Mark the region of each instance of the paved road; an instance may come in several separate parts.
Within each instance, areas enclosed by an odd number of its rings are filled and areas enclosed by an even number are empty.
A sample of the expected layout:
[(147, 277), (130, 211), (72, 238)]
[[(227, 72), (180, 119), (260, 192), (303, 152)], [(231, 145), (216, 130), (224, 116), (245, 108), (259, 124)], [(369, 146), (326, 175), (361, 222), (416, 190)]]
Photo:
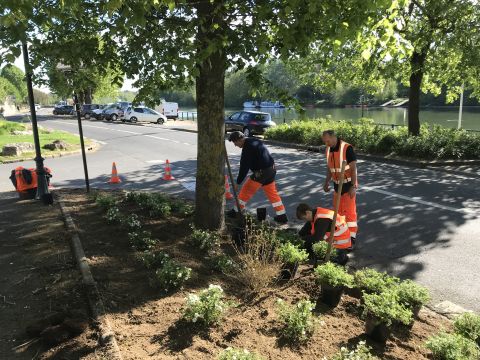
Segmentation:
[[(418, 169), (366, 161), (359, 161), (360, 189), (358, 195), (358, 209), (360, 216), (359, 247), (353, 256), (353, 264), (358, 267), (369, 266), (403, 277), (410, 277), (429, 287), (432, 291), (434, 302), (449, 300), (472, 310), (480, 311), (480, 185), (480, 180), (474, 177), (458, 176), (425, 169)], [(194, 194), (184, 188), (191, 188), (195, 179), (196, 163), (196, 134), (173, 130), (165, 126), (136, 126), (125, 124), (94, 121), (84, 121), (84, 135), (102, 143), (102, 149), (87, 156), (92, 187), (107, 187), (112, 161), (116, 161), (119, 173), (123, 180), (122, 188), (147, 189), (157, 189)], [(288, 210), (289, 217), (293, 219), (296, 204), (302, 200), (313, 205), (330, 206), (332, 194), (325, 194), (321, 189), (325, 171), (325, 162), (322, 155), (277, 147), (270, 147), (278, 167), (278, 186)], [(80, 155), (46, 160), (46, 164), (54, 170), (54, 186), (83, 186), (83, 172)], [(48, 116), (40, 116), (42, 125), (52, 128), (77, 132), (76, 121), (70, 117), (53, 119)], [(0, 191), (12, 190), (7, 175), (16, 164), (0, 165)], [(169, 159), (172, 164), (172, 172), (179, 182), (166, 182), (161, 179), (165, 159)], [(252, 199), (251, 207), (269, 206), (261, 192)], [(228, 143), (227, 148), (233, 164), (238, 164), (240, 151)]]

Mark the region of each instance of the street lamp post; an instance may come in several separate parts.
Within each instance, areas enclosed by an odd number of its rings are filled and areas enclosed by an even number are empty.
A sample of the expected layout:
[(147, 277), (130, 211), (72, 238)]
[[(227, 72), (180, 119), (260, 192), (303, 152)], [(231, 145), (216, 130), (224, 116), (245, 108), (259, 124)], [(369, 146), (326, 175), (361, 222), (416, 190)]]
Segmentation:
[[(79, 132), (80, 141), (81, 147), (82, 157), (84, 172), (86, 190), (87, 194), (90, 190), (88, 170), (84, 141), (83, 130), (81, 119), (80, 105), (78, 100), (78, 96), (76, 92), (72, 82), (69, 83), (73, 88), (73, 97), (75, 109), (77, 117)], [(70, 66), (59, 63), (57, 66), (57, 70), (62, 71), (66, 75), (68, 80), (68, 75), (73, 73), (73, 72)]]
[(32, 129), (34, 141), (36, 157), (35, 156), (37, 180), (37, 191), (36, 198), (41, 200), (46, 204), (51, 204), (53, 201), (53, 197), (49, 192), (43, 160), (41, 153), (35, 105), (33, 92), (32, 75), (29, 60), (27, 43), (22, 41), (22, 46), (26, 79), (28, 95), (31, 117)]

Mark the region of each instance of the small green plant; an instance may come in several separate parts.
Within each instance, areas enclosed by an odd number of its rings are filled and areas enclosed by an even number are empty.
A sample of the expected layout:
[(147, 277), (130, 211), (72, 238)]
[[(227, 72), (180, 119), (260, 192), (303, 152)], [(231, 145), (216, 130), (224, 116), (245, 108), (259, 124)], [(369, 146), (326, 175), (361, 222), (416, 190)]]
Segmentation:
[(183, 311), (183, 318), (188, 321), (194, 323), (198, 322), (206, 326), (210, 326), (220, 321), (227, 309), (233, 305), (233, 303), (224, 300), (224, 296), (223, 289), (218, 285), (210, 284), (208, 288), (201, 291), (198, 295), (193, 293), (189, 294), (186, 299), (186, 305)]
[(128, 237), (131, 245), (135, 250), (139, 251), (143, 251), (148, 250), (152, 248), (156, 245), (157, 241), (156, 239), (152, 238), (151, 232), (149, 231), (143, 230), (145, 231), (136, 231), (128, 233)]
[(374, 294), (376, 293), (368, 294), (364, 293), (363, 300), (364, 298), (364, 315), (374, 316), (379, 321), (389, 327), (395, 319), (397, 321), (406, 325), (410, 324), (412, 321), (412, 311), (399, 302), (398, 294), (393, 290), (387, 290), (379, 294)]
[(101, 194), (97, 194), (95, 201), (97, 205), (101, 207), (103, 210), (107, 210), (112, 207), (115, 206), (116, 202), (116, 198), (114, 196), (107, 194), (99, 193)]
[(281, 244), (290, 243), (296, 246), (301, 247), (304, 245), (304, 242), (300, 236), (295, 232), (294, 232), (287, 230), (277, 230), (276, 232), (276, 236)]
[(429, 291), (424, 287), (418, 284), (411, 280), (405, 280), (400, 283), (396, 289), (398, 293), (399, 299), (400, 302), (410, 308), (414, 308), (426, 304), (430, 299)]
[(441, 333), (430, 338), (426, 343), (426, 348), (432, 352), (434, 359), (443, 360), (472, 360), (480, 358), (480, 352), (478, 346), (471, 340), (457, 334)]
[(334, 287), (352, 287), (353, 281), (353, 276), (349, 274), (343, 267), (333, 263), (327, 261), (327, 263), (317, 266), (314, 271), (317, 280), (319, 284), (328, 285)]
[(129, 230), (134, 231), (141, 229), (142, 225), (139, 219), (138, 215), (133, 213), (133, 214), (128, 215), (124, 220), (123, 223)]
[(169, 255), (167, 253), (160, 251), (155, 251), (145, 250), (145, 251), (137, 255), (137, 257), (142, 264), (148, 269), (155, 269), (161, 267), (165, 261), (169, 259)]
[[(328, 242), (326, 241), (321, 241), (314, 244), (313, 244), (312, 248), (315, 255), (317, 259), (324, 259), (326, 255), (328, 247)], [(337, 250), (332, 245), (331, 252), (331, 257), (333, 258), (338, 255), (337, 254)]]
[(107, 223), (112, 224), (120, 223), (122, 221), (122, 217), (119, 208), (115, 206), (113, 206), (107, 210), (105, 217), (107, 221)]
[(345, 347), (340, 348), (340, 352), (333, 356), (330, 360), (379, 360), (377, 357), (371, 354), (371, 348), (366, 345), (365, 341), (360, 341), (357, 345), (355, 349), (351, 350)]
[(480, 339), (480, 316), (472, 313), (464, 313), (455, 319), (454, 326), (455, 332), (461, 335), (478, 343)]
[(149, 213), (150, 217), (158, 217), (163, 218), (168, 217), (171, 213), (171, 207), (169, 203), (167, 202), (156, 202), (152, 201), (149, 205)]
[(292, 306), (287, 304), (282, 300), (278, 298), (277, 302), (278, 310), (278, 317), (282, 324), (282, 327), (280, 331), (282, 336), (286, 339), (293, 342), (297, 341), (300, 342), (304, 342), (308, 340), (314, 332), (315, 326), (315, 320), (312, 314), (312, 310), (314, 309), (314, 304), (307, 300), (299, 301), (296, 305)]
[(245, 349), (228, 348), (221, 352), (222, 353), (218, 356), (218, 360), (263, 360), (263, 358), (258, 355), (254, 353), (252, 353)]
[(193, 215), (194, 211), (194, 206), (191, 204), (183, 200), (177, 199), (171, 203), (171, 211), (183, 217), (187, 217)]
[(220, 237), (218, 233), (213, 231), (204, 230), (196, 229), (192, 224), (191, 226), (192, 232), (189, 239), (192, 244), (196, 247), (206, 252), (212, 251), (220, 245)]
[(213, 269), (222, 273), (227, 274), (231, 273), (235, 270), (236, 265), (232, 259), (228, 256), (223, 254), (219, 255), (217, 255), (210, 258), (210, 262), (212, 269)]
[(123, 201), (127, 203), (135, 203), (137, 200), (137, 194), (139, 193), (132, 191), (130, 191), (125, 193)]
[(277, 250), (280, 260), (285, 264), (293, 264), (305, 262), (308, 258), (308, 253), (304, 250), (290, 243), (284, 243), (279, 246)]
[(185, 282), (191, 277), (191, 269), (187, 267), (178, 264), (174, 261), (170, 259), (164, 261), (162, 267), (156, 270), (154, 276), (150, 280), (150, 285), (153, 287), (159, 288), (166, 292), (182, 287)]
[(359, 270), (354, 273), (354, 281), (355, 287), (359, 288), (367, 293), (376, 293), (378, 294), (385, 290), (389, 289), (399, 284), (399, 279), (395, 277), (392, 277), (387, 274), (383, 272), (379, 272), (373, 269), (365, 268), (366, 269)]

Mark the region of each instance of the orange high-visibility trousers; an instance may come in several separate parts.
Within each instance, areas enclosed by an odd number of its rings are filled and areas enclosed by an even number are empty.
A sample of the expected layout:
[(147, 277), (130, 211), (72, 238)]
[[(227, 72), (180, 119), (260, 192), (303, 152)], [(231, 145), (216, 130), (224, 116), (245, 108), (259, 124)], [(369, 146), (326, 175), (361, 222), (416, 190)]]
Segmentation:
[[(240, 192), (238, 196), (241, 209), (245, 208), (246, 204), (261, 187), (264, 190), (265, 194), (272, 205), (277, 215), (281, 215), (286, 213), (285, 208), (281, 199), (277, 191), (275, 181), (268, 184), (262, 186), (262, 184), (249, 178), (247, 178), (246, 182), (242, 187)], [(237, 207), (235, 206), (235, 210), (238, 211)]]
[[(341, 196), (339, 209), (338, 214), (345, 217), (352, 238), (356, 238), (358, 230), (357, 218), (356, 201), (356, 194), (352, 199), (348, 192)], [(337, 192), (334, 192), (334, 197), (333, 201), (334, 207), (336, 202)]]

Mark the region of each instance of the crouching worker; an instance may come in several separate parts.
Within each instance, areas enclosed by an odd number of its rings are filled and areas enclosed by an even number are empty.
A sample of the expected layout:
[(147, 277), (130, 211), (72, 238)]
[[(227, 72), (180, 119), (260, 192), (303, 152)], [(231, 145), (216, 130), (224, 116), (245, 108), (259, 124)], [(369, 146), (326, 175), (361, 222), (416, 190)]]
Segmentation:
[[(307, 252), (313, 257), (313, 244), (320, 241), (327, 241), (329, 237), (334, 214), (333, 210), (318, 207), (312, 209), (308, 204), (302, 203), (297, 206), (296, 212), (297, 218), (307, 222), (300, 231), (299, 234), (304, 240), (304, 246)], [(333, 247), (337, 249), (337, 257), (333, 261), (343, 265), (348, 261), (347, 249), (351, 246), (351, 238), (349, 229), (345, 217), (341, 216), (337, 214), (335, 229), (333, 240)]]

